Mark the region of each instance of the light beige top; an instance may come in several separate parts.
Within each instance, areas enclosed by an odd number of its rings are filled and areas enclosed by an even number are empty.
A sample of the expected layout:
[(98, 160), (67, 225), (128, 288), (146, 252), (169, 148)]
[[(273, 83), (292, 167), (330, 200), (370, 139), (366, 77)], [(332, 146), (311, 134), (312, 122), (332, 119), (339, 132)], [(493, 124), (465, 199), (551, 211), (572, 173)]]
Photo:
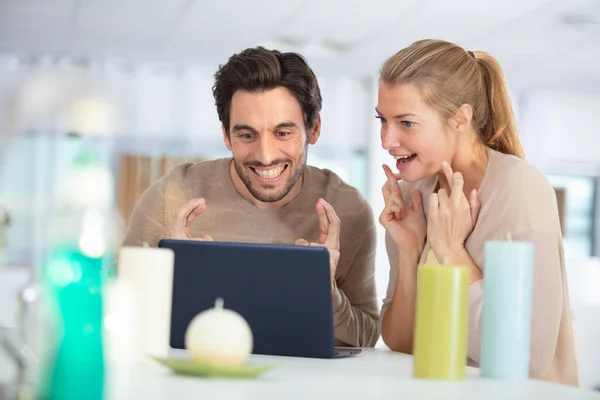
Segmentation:
[(144, 192), (134, 208), (123, 245), (138, 246), (145, 242), (152, 246), (157, 246), (159, 239), (168, 237), (168, 229), (178, 208), (192, 198), (205, 197), (207, 206), (206, 211), (189, 227), (192, 238), (210, 234), (216, 241), (292, 244), (300, 238), (316, 242), (320, 233), (316, 205), (319, 196), (331, 204), (341, 221), (340, 248), (340, 257), (335, 276), (337, 287), (333, 294), (333, 317), (336, 345), (369, 347), (374, 346), (380, 335), (379, 315), (374, 276), (376, 241), (376, 230), (372, 209), (360, 193), (354, 188), (345, 183), (333, 172), (309, 166), (305, 169), (302, 191), (294, 200), (280, 209), (260, 209), (250, 203), (239, 194), (233, 185), (229, 173), (230, 158), (195, 163), (186, 163), (176, 167)]
[[(506, 240), (509, 233), (514, 240), (534, 242), (535, 247), (534, 281), (531, 335), (531, 356), (530, 377), (579, 386), (579, 380), (568, 294), (562, 239), (555, 193), (551, 185), (543, 174), (523, 160), (489, 149), (489, 162), (478, 194), (482, 205), (476, 226), (466, 242), (467, 251), (482, 271), (485, 280), (484, 245), (489, 240)], [(484, 299), (483, 279), (469, 285), (469, 339), (468, 350), (469, 364), (478, 366), (480, 358), (482, 306)], [(391, 268), (387, 294), (382, 306), (382, 316), (391, 302), (398, 273), (398, 259), (397, 248), (390, 236), (386, 234), (386, 246)], [(437, 176), (414, 183), (400, 182), (406, 203), (410, 201), (410, 194), (414, 187), (422, 191), (424, 211), (429, 209), (429, 196), (437, 185)], [(426, 244), (419, 264), (424, 263), (431, 247)]]

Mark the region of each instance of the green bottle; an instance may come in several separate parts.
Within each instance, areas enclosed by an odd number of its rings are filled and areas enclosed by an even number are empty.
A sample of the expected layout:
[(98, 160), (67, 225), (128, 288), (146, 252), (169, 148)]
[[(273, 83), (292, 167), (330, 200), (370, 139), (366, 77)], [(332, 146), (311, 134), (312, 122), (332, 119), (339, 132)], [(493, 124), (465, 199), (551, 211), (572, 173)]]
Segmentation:
[(37, 398), (53, 400), (101, 400), (105, 398), (105, 379), (106, 371), (103, 321), (104, 317), (103, 300), (106, 281), (112, 275), (114, 223), (111, 219), (111, 175), (100, 166), (95, 157), (83, 153), (77, 159), (69, 175), (68, 181), (49, 223), (49, 239), (44, 261), (43, 278), (54, 310), (53, 319), (57, 328), (38, 380)]

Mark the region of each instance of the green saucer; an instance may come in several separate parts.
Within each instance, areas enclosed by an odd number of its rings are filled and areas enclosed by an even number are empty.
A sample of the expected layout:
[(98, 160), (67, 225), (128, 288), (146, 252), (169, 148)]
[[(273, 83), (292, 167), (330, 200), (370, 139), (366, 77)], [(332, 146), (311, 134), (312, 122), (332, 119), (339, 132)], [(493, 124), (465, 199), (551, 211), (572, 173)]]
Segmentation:
[(220, 366), (208, 364), (201, 364), (191, 360), (163, 358), (154, 358), (155, 360), (168, 367), (176, 374), (190, 376), (214, 378), (254, 378), (262, 373), (275, 368), (281, 364), (255, 365), (233, 366)]

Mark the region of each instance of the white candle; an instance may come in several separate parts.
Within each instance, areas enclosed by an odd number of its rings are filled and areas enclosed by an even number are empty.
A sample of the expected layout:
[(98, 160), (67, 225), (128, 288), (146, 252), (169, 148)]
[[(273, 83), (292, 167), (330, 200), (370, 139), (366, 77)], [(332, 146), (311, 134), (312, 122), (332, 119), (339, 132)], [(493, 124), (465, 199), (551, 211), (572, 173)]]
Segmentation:
[(246, 320), (238, 313), (223, 307), (223, 299), (218, 298), (215, 303), (215, 307), (204, 311), (196, 315), (190, 323), (186, 331), (185, 344), (193, 360), (200, 363), (206, 363), (215, 365), (236, 366), (243, 366), (253, 349), (253, 335), (250, 327)]
[(171, 249), (143, 247), (122, 247), (119, 252), (117, 275), (117, 284), (121, 289), (121, 299), (129, 305), (123, 304), (123, 309), (117, 318), (113, 318), (112, 325), (118, 331), (122, 331), (123, 337), (131, 337), (127, 341), (135, 347), (129, 353), (136, 359), (147, 356), (167, 357), (169, 350), (174, 255)]

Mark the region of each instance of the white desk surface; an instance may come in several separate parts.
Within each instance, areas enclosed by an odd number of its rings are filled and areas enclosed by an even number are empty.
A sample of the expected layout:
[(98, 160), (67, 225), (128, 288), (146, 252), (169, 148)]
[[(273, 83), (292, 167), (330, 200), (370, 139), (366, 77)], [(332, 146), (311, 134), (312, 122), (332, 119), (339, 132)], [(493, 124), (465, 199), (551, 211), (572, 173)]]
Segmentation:
[[(478, 369), (468, 367), (466, 380), (455, 382), (448, 382), (416, 379), (412, 379), (412, 356), (392, 352), (386, 349), (364, 349), (361, 355), (337, 359), (316, 359), (252, 355), (249, 362), (261, 364), (282, 363), (280, 367), (264, 373), (255, 379), (212, 379), (178, 376), (161, 366), (145, 365), (135, 369), (122, 367), (118, 370), (112, 370), (109, 400), (162, 399), (176, 400), (183, 399), (223, 399), (227, 400), (248, 399), (281, 400), (310, 399), (345, 399), (443, 399), (478, 400), (509, 399), (513, 400), (548, 399), (593, 399), (600, 400), (600, 393), (536, 380), (514, 382), (480, 379)], [(186, 352), (174, 351), (173, 357), (187, 357)]]

